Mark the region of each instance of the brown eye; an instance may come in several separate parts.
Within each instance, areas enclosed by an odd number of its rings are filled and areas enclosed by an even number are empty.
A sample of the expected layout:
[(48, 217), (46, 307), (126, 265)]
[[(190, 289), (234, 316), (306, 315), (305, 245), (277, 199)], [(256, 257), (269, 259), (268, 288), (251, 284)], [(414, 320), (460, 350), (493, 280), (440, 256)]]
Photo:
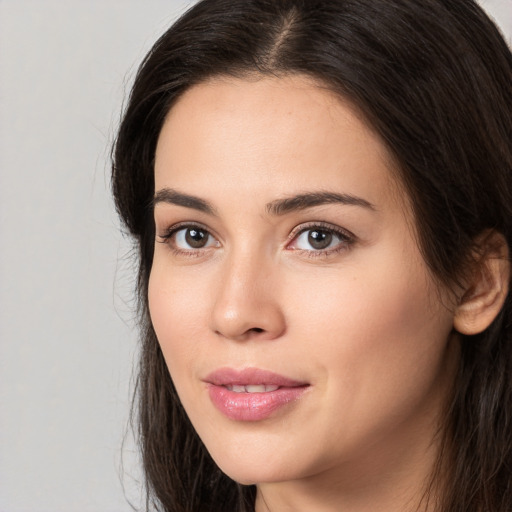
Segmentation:
[(328, 231), (315, 229), (308, 231), (308, 242), (312, 248), (319, 250), (326, 249), (331, 245), (333, 237), (332, 233)]
[(195, 250), (211, 247), (215, 247), (219, 245), (218, 241), (205, 229), (198, 226), (188, 226), (176, 230), (172, 235), (172, 243), (177, 249), (186, 251)]
[(306, 251), (312, 254), (325, 254), (342, 250), (350, 247), (354, 242), (355, 237), (351, 234), (341, 228), (320, 225), (316, 226), (314, 225), (303, 229), (299, 232), (288, 246), (289, 249)]
[(186, 244), (193, 248), (200, 248), (205, 247), (208, 241), (209, 235), (206, 231), (198, 228), (188, 228), (185, 230), (185, 238)]

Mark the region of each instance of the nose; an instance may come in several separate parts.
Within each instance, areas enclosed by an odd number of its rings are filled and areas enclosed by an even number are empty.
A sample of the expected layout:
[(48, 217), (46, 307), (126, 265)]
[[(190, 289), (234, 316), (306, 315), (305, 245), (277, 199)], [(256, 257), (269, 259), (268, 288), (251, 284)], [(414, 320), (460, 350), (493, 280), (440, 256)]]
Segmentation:
[(286, 323), (279, 297), (279, 287), (276, 277), (277, 269), (272, 268), (272, 263), (254, 256), (234, 257), (229, 261), (225, 261), (218, 283), (218, 289), (213, 307), (212, 318), (212, 328), (216, 334), (230, 340), (239, 341), (244, 341), (252, 339), (265, 340), (272, 340), (281, 336), (286, 328)]

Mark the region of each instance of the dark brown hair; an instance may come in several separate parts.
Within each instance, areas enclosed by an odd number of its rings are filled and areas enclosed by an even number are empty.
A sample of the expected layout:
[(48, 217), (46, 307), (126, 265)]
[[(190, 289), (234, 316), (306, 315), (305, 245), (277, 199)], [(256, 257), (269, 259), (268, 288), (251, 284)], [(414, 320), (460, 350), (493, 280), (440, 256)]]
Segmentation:
[[(254, 73), (280, 75), (295, 73), (308, 75), (350, 101), (381, 137), (398, 163), (398, 172), (413, 205), (420, 249), (435, 278), (446, 285), (453, 285), (464, 273), (477, 237), (490, 228), (503, 234), (510, 249), (512, 232), (512, 54), (495, 26), (473, 0), (204, 0), (196, 4), (159, 39), (140, 66), (122, 121), (113, 153), (113, 189), (118, 210), (140, 251), (139, 288), (142, 349), (137, 394), (139, 434), (148, 486), (148, 505), (170, 512), (254, 510), (255, 488), (237, 485), (217, 468), (188, 420), (171, 381), (148, 315), (147, 290), (155, 237), (152, 204), (154, 189), (153, 165), (156, 143), (164, 118), (178, 97), (191, 86), (217, 74), (241, 77)], [(476, 336), (461, 336), (461, 361), (452, 400), (442, 430), (449, 457), (449, 473), (438, 511), (442, 512), (511, 512), (512, 506), (512, 310), (510, 293), (500, 314), (486, 331)]]

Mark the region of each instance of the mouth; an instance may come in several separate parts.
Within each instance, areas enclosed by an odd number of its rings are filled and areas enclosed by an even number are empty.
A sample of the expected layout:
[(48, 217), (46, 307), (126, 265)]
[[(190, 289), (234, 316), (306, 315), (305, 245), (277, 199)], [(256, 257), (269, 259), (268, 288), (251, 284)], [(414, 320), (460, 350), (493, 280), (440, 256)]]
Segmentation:
[(240, 392), (260, 393), (268, 391), (273, 391), (278, 388), (285, 387), (289, 388), (307, 385), (309, 383), (287, 377), (267, 370), (251, 367), (240, 370), (225, 367), (218, 369), (209, 374), (204, 380), (206, 382), (216, 386), (222, 386), (232, 388), (231, 391)]
[(229, 368), (222, 368), (210, 374), (205, 380), (209, 392), (209, 396), (214, 406), (224, 415), (228, 418), (235, 421), (260, 421), (268, 418), (287, 406), (299, 399), (310, 386), (307, 382), (299, 381), (271, 372), (255, 368), (248, 368), (240, 371)]

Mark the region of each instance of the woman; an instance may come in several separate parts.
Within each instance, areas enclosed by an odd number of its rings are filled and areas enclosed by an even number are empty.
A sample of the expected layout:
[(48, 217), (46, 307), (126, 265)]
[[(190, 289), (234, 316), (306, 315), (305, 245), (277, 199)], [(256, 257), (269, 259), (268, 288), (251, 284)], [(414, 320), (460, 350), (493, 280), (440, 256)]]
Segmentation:
[(140, 248), (139, 292), (142, 329), (142, 355), (138, 387), (140, 438), (148, 486), (148, 501), (163, 511), (383, 511), (503, 512), (512, 510), (511, 393), (512, 329), (509, 258), (512, 230), (512, 56), (498, 31), (476, 4), (468, 0), (205, 0), (195, 5), (155, 44), (139, 70), (119, 132), (114, 154), (113, 187), (119, 213)]

